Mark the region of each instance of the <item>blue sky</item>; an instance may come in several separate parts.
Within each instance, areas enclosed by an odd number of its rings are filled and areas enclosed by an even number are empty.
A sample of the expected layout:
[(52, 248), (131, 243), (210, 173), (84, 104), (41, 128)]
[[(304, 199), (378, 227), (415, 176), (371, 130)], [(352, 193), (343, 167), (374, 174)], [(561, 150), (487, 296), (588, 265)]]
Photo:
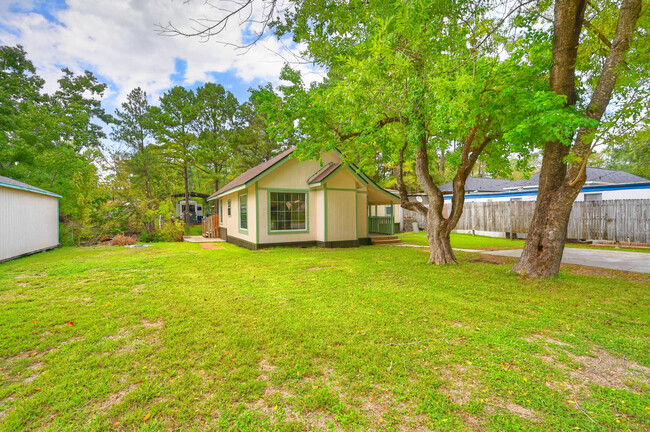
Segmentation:
[[(28, 55), (46, 82), (46, 91), (53, 91), (63, 65), (77, 74), (89, 69), (109, 86), (102, 102), (106, 110), (111, 112), (120, 104), (131, 89), (140, 86), (149, 94), (154, 104), (163, 92), (177, 84), (193, 89), (208, 81), (220, 83), (241, 101), (248, 100), (248, 89), (271, 82), (275, 85), (279, 84), (278, 77), (289, 49), (298, 49), (287, 42), (281, 42), (267, 34), (253, 48), (243, 51), (214, 40), (202, 43), (198, 39), (162, 36), (155, 31), (155, 24), (171, 22), (180, 28), (187, 29), (191, 26), (191, 18), (204, 17), (215, 18), (215, 10), (206, 8), (204, 1), (185, 2), (177, 0), (0, 0), (0, 45), (23, 45)], [(244, 27), (233, 21), (220, 36), (220, 42), (237, 45), (250, 39), (256, 28)], [(301, 64), (306, 81), (319, 80), (321, 75)], [(262, 2), (254, 3), (253, 16), (260, 16)]]

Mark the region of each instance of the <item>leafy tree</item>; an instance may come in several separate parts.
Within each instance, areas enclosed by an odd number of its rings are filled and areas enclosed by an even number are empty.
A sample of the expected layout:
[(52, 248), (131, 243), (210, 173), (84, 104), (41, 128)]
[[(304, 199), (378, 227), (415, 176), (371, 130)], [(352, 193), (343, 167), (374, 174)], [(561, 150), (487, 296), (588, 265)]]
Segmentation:
[(221, 84), (207, 83), (196, 90), (197, 103), (199, 111), (196, 121), (196, 126), (198, 134), (197, 151), (197, 158), (200, 168), (201, 164), (207, 164), (210, 169), (211, 177), (214, 183), (214, 192), (218, 190), (223, 173), (227, 166), (227, 162), (233, 151), (233, 141), (236, 125), (236, 117), (239, 107), (239, 103), (232, 93), (225, 90)]
[(182, 176), (184, 183), (185, 200), (187, 207), (184, 217), (185, 224), (189, 222), (189, 211), (190, 191), (189, 187), (190, 169), (196, 162), (198, 144), (197, 133), (197, 121), (199, 110), (195, 93), (180, 86), (176, 86), (163, 94), (160, 100), (160, 106), (151, 108), (154, 135), (160, 143), (159, 148), (163, 157), (167, 164), (175, 169)]
[[(302, 157), (318, 157), (322, 149), (340, 148), (348, 162), (374, 161), (373, 154), (380, 154), (384, 163), (394, 167), (403, 207), (426, 215), (430, 252), (429, 263), (457, 263), (448, 238), (460, 218), (464, 202), (464, 185), (477, 161), (482, 158), (488, 171), (495, 174), (509, 174), (512, 168), (507, 157), (512, 151), (520, 154), (518, 169), (524, 169), (535, 138), (533, 128), (523, 129), (526, 124), (542, 125), (552, 116), (565, 116), (560, 98), (546, 91), (547, 87), (538, 70), (526, 67), (520, 56), (502, 57), (499, 52), (501, 35), (492, 27), (486, 4), (477, 6), (472, 2), (449, 3), (444, 1), (367, 3), (360, 1), (343, 10), (314, 2), (304, 2), (286, 21), (285, 29), (307, 44), (309, 53), (328, 67), (328, 79), (323, 83), (306, 90), (294, 72), (285, 69), (282, 79), (294, 83), (284, 88), (284, 105), (277, 115), (283, 116), (284, 134), (279, 137), (296, 136)], [(429, 207), (408, 200), (404, 169), (413, 165), (419, 187), (429, 196)], [(444, 198), (433, 177), (443, 178), (447, 167), (453, 167), (454, 196), (448, 216), (444, 210)]]
[[(621, 4), (610, 2), (594, 3), (583, 0), (558, 0), (554, 3), (552, 37), (552, 48), (533, 36), (529, 41), (531, 50), (544, 51), (540, 57), (549, 65), (550, 72), (549, 81), (551, 90), (562, 97), (567, 108), (583, 114), (589, 121), (568, 130), (564, 136), (545, 140), (537, 204), (522, 256), (512, 270), (518, 273), (543, 278), (557, 275), (561, 261), (570, 213), (574, 202), (586, 180), (586, 167), (598, 141), (594, 139), (600, 128), (607, 129), (607, 123), (633, 121), (648, 110), (650, 65), (648, 54), (650, 17), (641, 13), (642, 0), (623, 0)], [(538, 17), (530, 19), (527, 34), (540, 35)], [(607, 114), (612, 99), (617, 102), (616, 107)]]

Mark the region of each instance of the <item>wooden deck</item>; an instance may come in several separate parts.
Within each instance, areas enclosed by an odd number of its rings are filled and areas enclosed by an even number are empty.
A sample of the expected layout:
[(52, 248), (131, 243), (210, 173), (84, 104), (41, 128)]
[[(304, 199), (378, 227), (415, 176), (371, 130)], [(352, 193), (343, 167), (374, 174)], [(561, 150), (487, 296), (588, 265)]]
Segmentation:
[(225, 240), (218, 238), (210, 238), (199, 236), (184, 236), (183, 239), (184, 242), (201, 243), (212, 243), (225, 242)]

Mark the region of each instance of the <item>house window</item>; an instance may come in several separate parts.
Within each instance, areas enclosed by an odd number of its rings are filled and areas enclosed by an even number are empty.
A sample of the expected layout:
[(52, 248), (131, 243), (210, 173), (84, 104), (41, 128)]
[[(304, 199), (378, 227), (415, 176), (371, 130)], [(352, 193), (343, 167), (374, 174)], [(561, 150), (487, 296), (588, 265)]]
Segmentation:
[(218, 200), (218, 210), (220, 222), (223, 223), (223, 202), (220, 198), (220, 200)]
[(271, 192), (269, 203), (270, 207), (269, 211), (270, 217), (270, 231), (307, 231), (307, 226), (306, 218), (307, 212), (307, 200), (306, 193), (286, 192)]
[(240, 222), (239, 227), (242, 230), (247, 230), (248, 228), (247, 217), (247, 194), (243, 195), (239, 195), (239, 221)]
[(602, 193), (585, 193), (584, 196), (584, 201), (602, 201)]
[(228, 200), (227, 203), (227, 212), (229, 218), (231, 215), (231, 200)]
[(390, 205), (386, 205), (385, 210), (385, 215), (388, 216), (392, 216), (392, 206)]

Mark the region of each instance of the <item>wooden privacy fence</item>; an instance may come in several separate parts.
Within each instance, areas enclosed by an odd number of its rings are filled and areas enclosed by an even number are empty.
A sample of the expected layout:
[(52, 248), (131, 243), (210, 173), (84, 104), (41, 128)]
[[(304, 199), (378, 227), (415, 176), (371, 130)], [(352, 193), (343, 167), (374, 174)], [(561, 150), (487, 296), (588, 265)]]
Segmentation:
[[(650, 243), (650, 200), (608, 200), (600, 201), (574, 202), (568, 226), (567, 239), (626, 241), (642, 243)], [(479, 202), (465, 203), (462, 215), (456, 227), (457, 230), (468, 230), (510, 233), (527, 233), (529, 229), (535, 207), (536, 201), (520, 201), (516, 202)], [(449, 213), (451, 204), (445, 204), (445, 214)]]
[[(567, 235), (568, 239), (625, 241), (641, 243), (650, 243), (650, 200), (607, 200), (605, 201), (575, 202), (570, 217)], [(472, 230), (479, 231), (524, 234), (528, 232), (535, 207), (535, 201), (523, 201), (511, 202), (504, 201), (500, 202), (477, 202), (465, 203), (462, 215), (456, 227), (457, 230)], [(426, 229), (426, 218), (418, 213), (403, 209), (403, 216), (417, 221), (421, 229)], [(444, 213), (446, 217), (449, 213), (451, 204), (445, 204)]]
[(202, 232), (204, 237), (213, 238), (219, 238), (219, 214), (214, 214), (204, 218), (202, 222)]

